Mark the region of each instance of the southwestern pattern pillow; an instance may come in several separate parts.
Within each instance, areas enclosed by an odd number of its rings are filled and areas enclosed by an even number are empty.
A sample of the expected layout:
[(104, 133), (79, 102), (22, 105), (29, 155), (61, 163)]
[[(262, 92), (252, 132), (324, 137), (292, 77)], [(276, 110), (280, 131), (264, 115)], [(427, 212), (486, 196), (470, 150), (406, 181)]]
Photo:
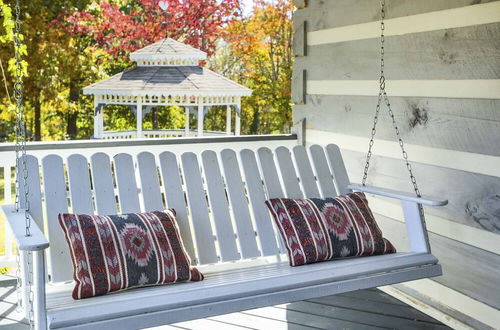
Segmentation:
[(195, 267), (191, 267), (191, 261), (183, 245), (175, 218), (175, 211), (170, 209), (163, 212), (157, 212), (104, 216), (96, 216), (69, 214), (59, 214), (59, 222), (65, 234), (73, 262), (75, 286), (72, 295), (74, 299), (79, 299), (102, 295), (111, 292), (137, 287), (163, 284), (182, 281), (199, 281), (203, 279), (203, 275)]
[(332, 198), (320, 199), (316, 198), (306, 199), (272, 199), (265, 202), (272, 213), (288, 251), (290, 266), (296, 266), (345, 257), (377, 255), (396, 252), (395, 248), (388, 239), (383, 238), (382, 233), (378, 226), (370, 209), (365, 194), (360, 192), (356, 192)]

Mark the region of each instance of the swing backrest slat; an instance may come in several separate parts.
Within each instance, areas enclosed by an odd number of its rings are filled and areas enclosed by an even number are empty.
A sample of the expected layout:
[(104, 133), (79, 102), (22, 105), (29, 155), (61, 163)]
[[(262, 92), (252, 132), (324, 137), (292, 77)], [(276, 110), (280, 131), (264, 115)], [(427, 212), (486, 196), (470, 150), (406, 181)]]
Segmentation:
[(300, 186), (296, 170), (292, 159), (290, 150), (285, 147), (278, 147), (276, 150), (276, 156), (278, 163), (278, 170), (281, 175), (286, 193), (286, 197), (291, 198), (303, 198), (304, 196)]
[(333, 176), (329, 167), (324, 148), (318, 145), (312, 145), (310, 149), (311, 160), (314, 166), (316, 172), (317, 178), (320, 188), (322, 197), (334, 197), (338, 195), (337, 191), (334, 184)]
[(217, 240), (219, 246), (221, 261), (232, 261), (241, 259), (238, 250), (237, 243), (234, 229), (232, 224), (230, 211), (228, 207), (228, 203), (222, 175), (217, 155), (214, 151), (204, 151), (202, 154), (202, 159), (207, 188), (208, 197), (213, 220), (214, 221)]
[[(78, 154), (69, 156), (66, 161), (56, 155), (45, 156), (42, 161), (43, 193), (45, 197), (45, 208), (50, 246), (49, 253), (51, 281), (56, 282), (72, 280), (71, 260), (65, 239), (57, 219), (59, 213), (69, 212), (106, 215), (110, 214), (160, 210), (174, 207), (184, 244), (194, 263), (199, 265), (276, 255), (285, 252), (283, 242), (279, 240), (275, 226), (264, 202), (267, 198), (290, 197), (329, 197), (337, 195), (336, 184), (340, 192), (347, 191), (348, 177), (337, 146), (322, 147), (312, 146), (309, 151), (300, 145), (292, 150), (282, 146), (274, 152), (264, 146), (256, 152), (247, 149), (237, 152), (228, 148), (219, 153), (204, 150), (200, 155), (190, 152), (183, 153), (180, 157), (171, 152), (163, 152), (158, 157), (148, 152), (142, 152), (136, 156), (124, 153), (118, 154), (111, 159), (107, 154), (97, 153), (88, 158)], [(31, 175), (28, 181), (33, 215), (41, 219), (40, 207), (32, 206), (37, 203), (41, 205), (40, 181), (38, 175)], [(30, 155), (29, 160), (30, 171), (35, 173), (38, 168), (38, 160)]]
[(163, 182), (163, 187), (168, 208), (173, 208), (176, 212), (176, 217), (180, 230), (184, 245), (191, 259), (195, 260), (196, 258), (192, 232), (190, 227), (186, 203), (186, 196), (182, 184), (180, 168), (178, 164), (176, 155), (171, 152), (164, 152), (159, 155), (160, 165)]
[(252, 258), (260, 256), (257, 244), (255, 231), (252, 224), (247, 197), (246, 197), (239, 164), (235, 150), (226, 149), (221, 152), (221, 157), (228, 193), (233, 215), (236, 223), (236, 229), (240, 245), (242, 257), (243, 259)]
[(271, 217), (267, 209), (263, 206), (265, 202), (266, 198), (262, 179), (259, 170), (255, 154), (252, 150), (245, 149), (240, 152), (241, 162), (242, 166), (251, 207), (257, 230), (261, 248), (262, 254), (266, 256), (277, 255), (279, 251)]
[(51, 281), (56, 282), (72, 280), (72, 276), (71, 257), (68, 249), (67, 244), (58, 221), (58, 214), (68, 212), (68, 205), (67, 192), (63, 160), (60, 156), (54, 155), (49, 155), (42, 160), (45, 206), (47, 219), (48, 235), (50, 245), (49, 250), (49, 272), (51, 275)]
[(348, 187), (350, 183), (347, 172), (340, 150), (338, 146), (333, 144), (329, 144), (325, 149), (327, 154), (327, 158), (333, 175), (338, 194), (346, 194), (352, 192)]
[(199, 163), (196, 154), (189, 152), (183, 154), (181, 158), (183, 171), (188, 199), (188, 203), (191, 216), (191, 220), (194, 228), (194, 235), (198, 254), (199, 262), (205, 264), (216, 263), (218, 260), (215, 244), (214, 234), (211, 225), (210, 218), (208, 212), (208, 206), (201, 175)]
[(114, 168), (116, 175), (116, 183), (118, 190), (118, 194), (121, 213), (129, 213), (140, 212), (141, 209), (139, 199), (139, 192), (136, 179), (133, 159), (131, 155), (122, 153), (114, 156)]
[[(39, 170), (39, 163), (37, 158), (29, 155), (27, 155), (26, 160), (26, 168), (28, 175), (28, 180), (26, 181), (29, 194), (28, 195), (29, 206), (30, 212), (36, 224), (43, 230), (43, 212), (41, 200), (41, 190)], [(23, 169), (21, 166), (21, 175), (19, 179), (19, 197), (20, 207), (24, 209), (26, 207), (25, 198), (25, 185)]]
[(304, 146), (298, 145), (293, 148), (293, 152), (295, 159), (300, 180), (304, 192), (306, 196), (314, 198), (319, 198), (320, 196), (319, 190), (316, 181), (307, 152)]
[(155, 211), (164, 209), (164, 204), (162, 198), (159, 179), (159, 173), (155, 162), (155, 158), (153, 154), (149, 152), (142, 152), (137, 157), (138, 165), (140, 176), (142, 194), (144, 206), (144, 211)]
[(94, 190), (96, 209), (98, 215), (110, 215), (117, 214), (116, 199), (110, 160), (109, 155), (102, 153), (97, 153), (91, 156), (91, 167), (92, 179)]
[(75, 154), (68, 157), (67, 162), (68, 178), (71, 200), (71, 211), (77, 214), (93, 214), (94, 210), (91, 185), (90, 179), (89, 164), (88, 160), (82, 155)]

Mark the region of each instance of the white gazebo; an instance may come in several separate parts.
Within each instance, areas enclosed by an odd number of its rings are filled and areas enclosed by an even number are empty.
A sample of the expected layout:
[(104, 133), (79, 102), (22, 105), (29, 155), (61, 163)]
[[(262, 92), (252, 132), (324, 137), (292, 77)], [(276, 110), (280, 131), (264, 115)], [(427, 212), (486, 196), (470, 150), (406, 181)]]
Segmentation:
[[(212, 71), (200, 66), (200, 61), (207, 59), (207, 53), (172, 39), (168, 38), (131, 53), (130, 59), (138, 63), (136, 67), (86, 87), (83, 93), (94, 95), (94, 138), (103, 139), (157, 137), (184, 136), (223, 135), (240, 135), (241, 98), (252, 94), (251, 90)], [(185, 128), (181, 130), (166, 129), (160, 130), (144, 130), (142, 125), (144, 116), (157, 106), (172, 106), (175, 105), (185, 108)], [(104, 125), (103, 108), (108, 104), (123, 105), (129, 106), (136, 118), (136, 131), (104, 131)], [(210, 132), (204, 130), (204, 117), (212, 106), (226, 106), (227, 116), (226, 132)], [(191, 130), (189, 126), (189, 120), (190, 112), (197, 117), (197, 130)], [(231, 125), (231, 117), (233, 109), (236, 114), (234, 134)]]

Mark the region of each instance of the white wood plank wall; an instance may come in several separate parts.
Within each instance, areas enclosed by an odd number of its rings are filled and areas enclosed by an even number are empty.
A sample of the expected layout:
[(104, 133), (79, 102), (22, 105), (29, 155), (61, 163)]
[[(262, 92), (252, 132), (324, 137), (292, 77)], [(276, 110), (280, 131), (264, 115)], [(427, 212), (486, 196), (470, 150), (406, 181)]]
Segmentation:
[[(443, 264), (444, 275), (436, 279), (407, 284), (398, 288), (404, 288), (440, 302), (444, 310), (455, 310), (490, 327), (498, 327), (500, 300), (500, 179), (500, 101), (500, 0), (386, 0), (387, 5), (385, 61), (388, 93), (411, 160), (415, 161), (414, 170), (424, 194), (447, 196), (451, 204), (444, 209), (427, 209), (427, 220), (433, 251)], [(295, 36), (294, 44), (295, 58), (293, 82), (294, 122), (306, 118), (306, 144), (338, 144), (342, 151), (351, 181), (360, 182), (378, 93), (379, 55), (379, 2), (367, 0), (305, 1), (296, 0), (298, 9), (294, 14)], [(412, 191), (388, 115), (383, 111), (378, 127), (369, 184)], [(371, 198), (372, 207), (380, 216), (383, 228), (397, 237), (396, 244), (403, 248), (406, 243), (398, 234), (403, 225), (399, 206), (386, 200)]]

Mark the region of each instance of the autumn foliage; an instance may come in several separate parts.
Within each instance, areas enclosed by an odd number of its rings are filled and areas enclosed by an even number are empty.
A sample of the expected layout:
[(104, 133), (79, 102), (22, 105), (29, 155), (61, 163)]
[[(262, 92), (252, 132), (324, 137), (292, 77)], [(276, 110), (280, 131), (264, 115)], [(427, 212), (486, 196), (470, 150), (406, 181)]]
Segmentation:
[(186, 43), (212, 54), (215, 48), (215, 42), (219, 38), (221, 29), (228, 23), (240, 16), (240, 5), (239, 0), (191, 0), (187, 1), (177, 0), (166, 0), (169, 5), (166, 11), (162, 10), (158, 4), (159, 0), (141, 0), (137, 1), (101, 1), (97, 4), (81, 11), (72, 11), (64, 10), (59, 18), (53, 23), (63, 25), (69, 33), (80, 36), (91, 37), (94, 46), (104, 50), (115, 58), (122, 58), (127, 56), (130, 52), (168, 36), (175, 39), (181, 39)]

